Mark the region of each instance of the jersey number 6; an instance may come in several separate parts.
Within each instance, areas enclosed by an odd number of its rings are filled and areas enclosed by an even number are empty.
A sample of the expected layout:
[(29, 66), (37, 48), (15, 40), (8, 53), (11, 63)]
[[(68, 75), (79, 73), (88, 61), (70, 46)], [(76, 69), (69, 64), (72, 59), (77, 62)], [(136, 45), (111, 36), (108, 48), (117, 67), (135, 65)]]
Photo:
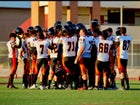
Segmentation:
[(99, 43), (99, 52), (104, 53), (102, 52), (107, 53), (108, 53), (108, 49), (109, 45), (107, 43), (103, 44), (104, 43)]

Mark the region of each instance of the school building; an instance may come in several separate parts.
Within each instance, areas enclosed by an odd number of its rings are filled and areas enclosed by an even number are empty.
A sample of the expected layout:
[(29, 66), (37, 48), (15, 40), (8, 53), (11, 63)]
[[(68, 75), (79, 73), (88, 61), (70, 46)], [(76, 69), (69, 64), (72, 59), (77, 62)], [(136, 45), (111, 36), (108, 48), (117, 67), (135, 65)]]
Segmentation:
[(130, 49), (129, 66), (132, 68), (139, 68), (140, 64), (139, 60), (140, 58), (140, 38), (139, 34), (140, 26), (140, 1), (0, 1), (0, 15), (1, 13), (0, 20), (0, 41), (7, 41), (9, 33), (14, 31), (13, 30), (18, 26), (19, 26), (24, 29), (25, 32), (28, 26), (34, 26), (39, 25), (45, 28), (47, 28), (51, 26), (53, 26), (54, 22), (58, 20), (62, 21), (62, 24), (65, 24), (65, 22), (71, 20), (74, 24), (80, 23), (80, 22), (84, 24), (89, 28), (90, 23), (92, 19), (98, 19), (100, 23), (100, 29), (102, 30), (109, 27), (112, 27), (115, 35), (116, 28), (121, 25), (119, 24), (122, 22), (124, 24), (120, 24), (122, 25), (127, 27), (127, 33), (133, 36), (133, 41)]

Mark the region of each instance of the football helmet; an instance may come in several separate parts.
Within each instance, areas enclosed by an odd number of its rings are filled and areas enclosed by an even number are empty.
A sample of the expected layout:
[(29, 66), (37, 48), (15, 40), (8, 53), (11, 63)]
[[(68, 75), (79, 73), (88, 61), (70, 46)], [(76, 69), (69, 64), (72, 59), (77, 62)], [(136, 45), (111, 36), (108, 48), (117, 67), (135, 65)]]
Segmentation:
[(65, 25), (72, 26), (74, 24), (70, 21), (67, 21)]
[(68, 36), (72, 36), (74, 33), (72, 27), (67, 25), (68, 24), (64, 25), (64, 28), (65, 32)]
[(97, 28), (99, 24), (97, 19), (93, 19), (91, 22), (91, 27), (93, 28)]
[(117, 36), (121, 35), (120, 31), (120, 27), (117, 27), (116, 32), (116, 36)]
[(86, 28), (84, 24), (80, 23), (79, 22), (76, 26), (76, 34), (79, 34), (80, 30), (80, 29), (85, 28)]
[(62, 29), (62, 25), (61, 21), (56, 21), (54, 25), (54, 28), (57, 30), (61, 30)]
[(27, 28), (27, 32), (30, 32), (28, 31), (35, 29), (31, 26)]
[(41, 26), (35, 26), (34, 28), (35, 32), (42, 32), (43, 31)]
[(91, 33), (90, 29), (87, 30), (87, 35), (92, 35), (92, 31)]
[(15, 33), (20, 35), (24, 33), (23, 29), (19, 27), (18, 26), (15, 30)]
[(47, 32), (49, 35), (54, 35), (55, 33), (55, 31), (53, 27), (52, 27), (48, 29)]

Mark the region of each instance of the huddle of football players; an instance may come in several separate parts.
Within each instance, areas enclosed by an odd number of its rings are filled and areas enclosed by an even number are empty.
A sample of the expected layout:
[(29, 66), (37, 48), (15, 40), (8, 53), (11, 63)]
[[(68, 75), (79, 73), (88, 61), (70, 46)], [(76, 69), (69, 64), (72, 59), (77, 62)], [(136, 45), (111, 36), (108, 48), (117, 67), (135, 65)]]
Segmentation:
[(81, 23), (75, 24), (68, 20), (63, 26), (60, 20), (54, 23), (54, 27), (51, 27), (45, 30), (41, 26), (37, 26), (33, 27), (31, 26), (27, 28), (27, 32), (25, 32), (19, 27), (16, 28), (14, 33), (10, 33), (9, 40), (7, 44), (9, 55), (8, 55), (11, 72), (10, 72), (8, 81), (7, 88), (18, 88), (13, 85), (14, 78), (14, 74), (15, 76), (17, 70), (18, 64), (22, 59), (24, 64), (23, 70), (22, 83), (22, 88), (27, 89), (38, 89), (37, 82), (39, 76), (39, 80), (40, 84), (39, 88), (42, 90), (49, 89), (64, 89), (69, 90), (73, 89), (82, 90), (97, 90), (104, 89), (102, 90), (114, 89), (118, 89), (116, 85), (115, 77), (116, 77), (115, 65), (115, 61), (116, 61), (118, 68), (120, 76), (121, 85), (120, 90), (130, 90), (129, 82), (129, 78), (127, 72), (128, 50), (132, 40), (131, 36), (126, 34), (126, 27), (117, 27), (116, 35), (112, 35), (113, 31), (110, 27), (100, 32), (98, 20), (94, 18), (90, 25), (90, 29), (87, 29), (85, 25)]

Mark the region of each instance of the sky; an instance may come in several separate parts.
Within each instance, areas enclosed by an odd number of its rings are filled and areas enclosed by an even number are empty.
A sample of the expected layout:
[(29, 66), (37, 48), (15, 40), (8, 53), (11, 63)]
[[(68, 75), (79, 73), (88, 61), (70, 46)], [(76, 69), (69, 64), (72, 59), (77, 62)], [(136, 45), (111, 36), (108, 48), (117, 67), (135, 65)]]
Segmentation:
[(14, 7), (15, 9), (15, 7), (20, 8), (31, 8), (31, 1), (0, 1), (0, 7), (12, 7), (10, 8)]
[[(126, 8), (139, 8), (140, 4), (140, 2), (138, 1), (101, 1), (101, 7), (120, 7), (122, 5)], [(31, 1), (0, 1), (0, 7), (8, 7), (13, 8), (11, 7), (16, 8), (31, 8)], [(91, 2), (91, 1), (86, 2), (84, 1), (85, 2), (82, 1), (81, 3), (79, 2), (80, 5), (85, 6), (91, 5), (92, 7)], [(46, 5), (46, 1), (40, 1), (41, 5)], [(66, 2), (62, 2), (66, 5), (67, 4), (68, 6), (68, 3)]]

